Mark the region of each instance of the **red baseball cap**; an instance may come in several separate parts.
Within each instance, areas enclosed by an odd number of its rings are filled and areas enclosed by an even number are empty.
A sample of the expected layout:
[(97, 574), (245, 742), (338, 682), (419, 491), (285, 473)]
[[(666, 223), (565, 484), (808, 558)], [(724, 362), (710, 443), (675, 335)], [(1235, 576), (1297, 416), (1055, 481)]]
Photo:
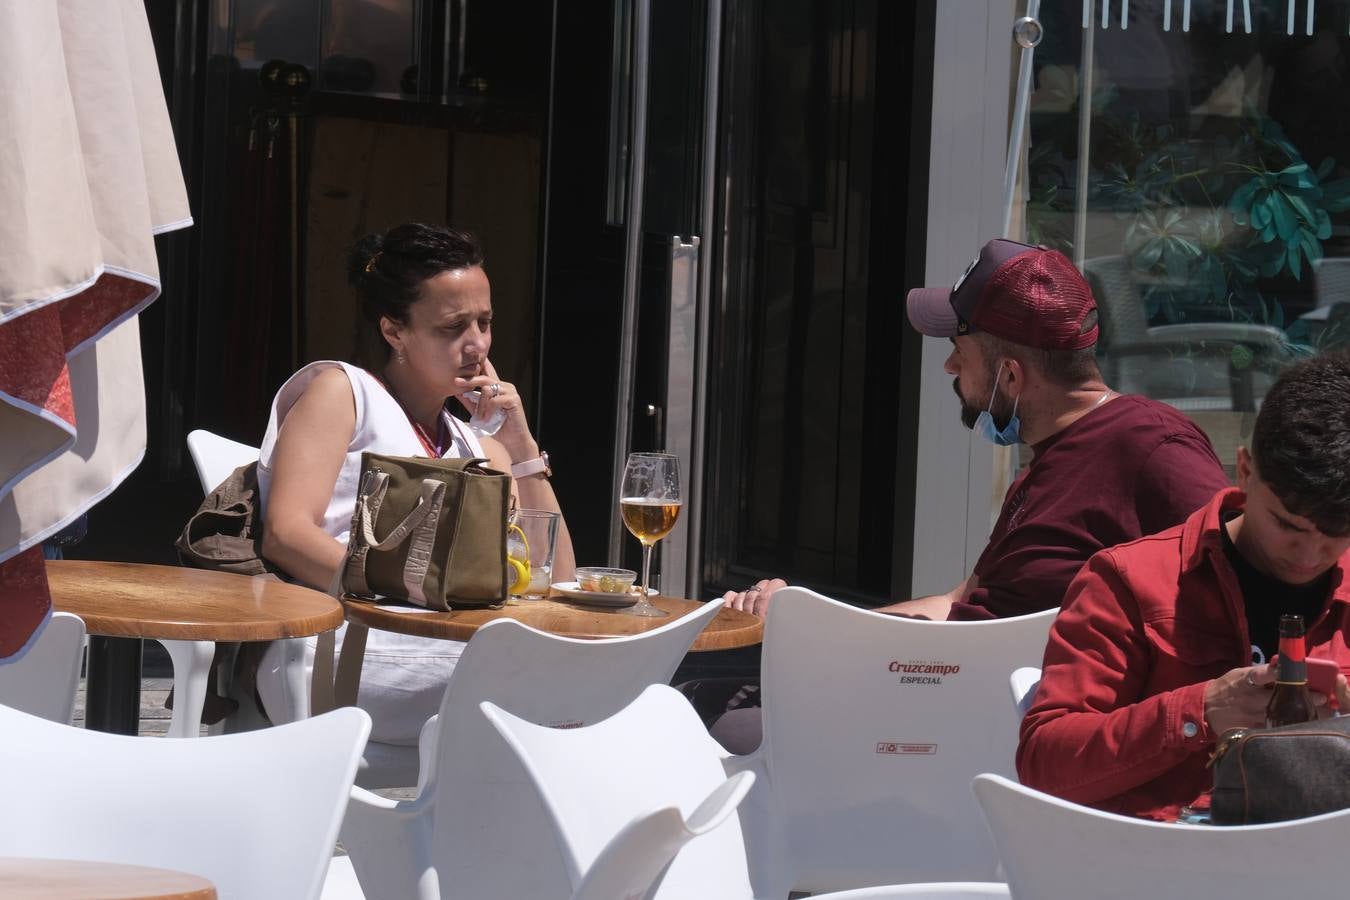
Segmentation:
[(907, 295), (907, 315), (914, 328), (925, 335), (948, 338), (981, 331), (1020, 345), (1049, 350), (1079, 350), (1095, 345), (1098, 333), (1095, 299), (1089, 286), (1072, 262), (1059, 251), (997, 238), (987, 243), (952, 288), (914, 288)]

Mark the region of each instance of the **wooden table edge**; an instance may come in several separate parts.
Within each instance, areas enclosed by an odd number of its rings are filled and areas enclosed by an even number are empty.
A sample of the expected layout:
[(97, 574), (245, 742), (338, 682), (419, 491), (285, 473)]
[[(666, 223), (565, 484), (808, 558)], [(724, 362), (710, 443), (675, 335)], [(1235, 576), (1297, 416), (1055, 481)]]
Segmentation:
[[(21, 900), (55, 900), (73, 897), (149, 900), (216, 900), (218, 893), (211, 880), (197, 874), (155, 866), (54, 858), (36, 858), (0, 856), (0, 887), (6, 890), (5, 897)], [(77, 888), (78, 894), (68, 893)]]
[(90, 636), (160, 640), (204, 641), (244, 643), (308, 637), (337, 629), (347, 619), (341, 606), (318, 615), (308, 617), (309, 621), (299, 626), (288, 623), (285, 627), (270, 628), (249, 626), (248, 637), (240, 637), (241, 626), (227, 623), (215, 624), (193, 623), (150, 623), (100, 615), (90, 615), (75, 609), (65, 608), (54, 602), (52, 610), (77, 614), (85, 623), (86, 631)]
[[(345, 597), (340, 600), (349, 621), (377, 630), (391, 630), (383, 627), (394, 615), (399, 617), (397, 621), (410, 623), (410, 627), (399, 629), (396, 633), (439, 639), (468, 641), (483, 623), (458, 623), (446, 620), (444, 616), (456, 613), (480, 614), (494, 610), (457, 610), (450, 613), (409, 611), (405, 613), (378, 610), (372, 600)], [(696, 637), (689, 652), (706, 652), (747, 647), (763, 642), (763, 620), (750, 614), (724, 607)], [(564, 636), (582, 640), (601, 640), (624, 636), (611, 633), (579, 633)], [(711, 625), (724, 617), (753, 620), (714, 630)], [(675, 598), (662, 598), (692, 604), (704, 602)], [(591, 610), (610, 614), (619, 614), (615, 610)], [(416, 625), (419, 620), (426, 622), (422, 628)], [(661, 624), (669, 621), (673, 618), (661, 620)]]

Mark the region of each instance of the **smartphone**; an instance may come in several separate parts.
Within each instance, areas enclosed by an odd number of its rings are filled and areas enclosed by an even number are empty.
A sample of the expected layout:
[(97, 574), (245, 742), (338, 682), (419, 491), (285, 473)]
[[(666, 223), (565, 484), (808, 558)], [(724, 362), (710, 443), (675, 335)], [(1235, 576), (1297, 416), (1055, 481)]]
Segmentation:
[(1340, 670), (1339, 665), (1333, 660), (1317, 658), (1308, 658), (1306, 662), (1308, 671), (1308, 683), (1311, 690), (1330, 696), (1334, 696), (1336, 680)]
[[(1337, 675), (1341, 673), (1339, 666), (1334, 660), (1308, 657), (1306, 663), (1309, 689), (1330, 696), (1334, 696)], [(1273, 666), (1277, 665), (1279, 657), (1275, 654), (1270, 661)]]

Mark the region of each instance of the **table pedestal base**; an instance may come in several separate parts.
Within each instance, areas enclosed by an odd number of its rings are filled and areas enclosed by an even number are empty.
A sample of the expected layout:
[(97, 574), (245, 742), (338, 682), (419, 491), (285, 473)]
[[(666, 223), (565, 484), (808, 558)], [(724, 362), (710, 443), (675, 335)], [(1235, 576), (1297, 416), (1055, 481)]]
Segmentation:
[(88, 729), (120, 734), (137, 735), (139, 724), (140, 680), (142, 660), (142, 641), (137, 638), (110, 638), (90, 635), (87, 664), (85, 725)]

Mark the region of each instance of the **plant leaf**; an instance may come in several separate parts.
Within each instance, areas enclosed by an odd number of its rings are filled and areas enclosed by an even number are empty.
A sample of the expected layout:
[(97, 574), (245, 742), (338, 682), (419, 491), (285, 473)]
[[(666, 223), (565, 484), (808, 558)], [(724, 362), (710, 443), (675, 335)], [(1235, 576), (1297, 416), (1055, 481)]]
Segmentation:
[(1270, 204), (1277, 235), (1283, 240), (1287, 242), (1293, 237), (1298, 227), (1298, 221), (1293, 209), (1283, 192), (1272, 192)]
[(1289, 166), (1277, 173), (1277, 179), (1280, 184), (1305, 188), (1316, 186), (1316, 181), (1312, 176), (1307, 163), (1299, 162)]
[(1151, 239), (1143, 244), (1135, 255), (1136, 266), (1142, 271), (1147, 272), (1152, 270), (1157, 264), (1163, 252), (1163, 246), (1161, 240)]
[(1236, 190), (1230, 198), (1228, 205), (1229, 209), (1233, 211), (1236, 219), (1238, 212), (1246, 212), (1253, 204), (1256, 193), (1261, 184), (1259, 178), (1252, 178)]
[(1291, 206), (1297, 215), (1303, 219), (1304, 223), (1311, 226), (1316, 222), (1314, 213), (1305, 198), (1296, 194), (1283, 193), (1284, 198)]
[(1250, 208), (1251, 226), (1257, 229), (1264, 229), (1272, 222), (1273, 217), (1268, 196), (1266, 196), (1254, 203)]
[(1325, 208), (1316, 210), (1315, 225), (1315, 233), (1317, 238), (1321, 240), (1325, 240), (1331, 237), (1332, 229), (1330, 218)]

